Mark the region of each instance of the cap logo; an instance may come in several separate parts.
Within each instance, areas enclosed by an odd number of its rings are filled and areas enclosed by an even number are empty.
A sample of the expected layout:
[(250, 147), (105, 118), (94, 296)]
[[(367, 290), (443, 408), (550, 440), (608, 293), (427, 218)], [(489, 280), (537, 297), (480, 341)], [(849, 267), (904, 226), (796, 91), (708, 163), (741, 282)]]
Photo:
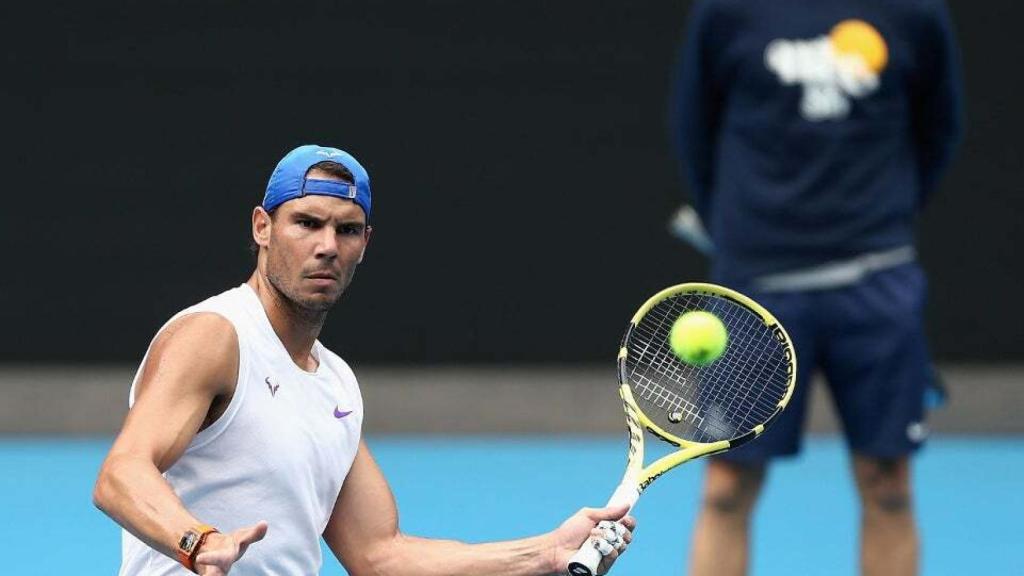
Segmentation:
[(319, 150), (315, 153), (329, 158), (342, 155), (342, 152), (338, 151), (333, 151)]

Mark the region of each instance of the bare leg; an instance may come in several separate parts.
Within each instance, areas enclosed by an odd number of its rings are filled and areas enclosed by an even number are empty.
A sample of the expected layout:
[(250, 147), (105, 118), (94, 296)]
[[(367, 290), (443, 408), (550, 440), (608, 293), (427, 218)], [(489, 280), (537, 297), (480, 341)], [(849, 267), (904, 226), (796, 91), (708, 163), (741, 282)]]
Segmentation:
[(748, 538), (750, 517), (760, 491), (766, 469), (764, 465), (740, 465), (712, 459), (707, 466), (701, 506), (693, 538), (690, 560), (690, 575), (695, 576), (741, 576), (747, 573), (748, 559)]
[(911, 482), (911, 470), (909, 458), (881, 459), (858, 455), (853, 456), (854, 471), (862, 508), (861, 535), (861, 562), (862, 574), (866, 576), (909, 576), (917, 574), (919, 545), (912, 505)]

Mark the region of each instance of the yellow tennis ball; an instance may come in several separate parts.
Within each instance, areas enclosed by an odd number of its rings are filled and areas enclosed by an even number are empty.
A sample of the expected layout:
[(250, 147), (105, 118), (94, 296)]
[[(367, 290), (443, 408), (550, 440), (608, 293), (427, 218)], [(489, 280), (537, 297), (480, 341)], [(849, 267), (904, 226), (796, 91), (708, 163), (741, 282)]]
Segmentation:
[(674, 323), (670, 331), (669, 340), (670, 347), (677, 356), (686, 363), (698, 366), (705, 366), (717, 360), (725, 351), (728, 341), (728, 336), (725, 327), (720, 319), (712, 313), (705, 311), (691, 311), (680, 316)]

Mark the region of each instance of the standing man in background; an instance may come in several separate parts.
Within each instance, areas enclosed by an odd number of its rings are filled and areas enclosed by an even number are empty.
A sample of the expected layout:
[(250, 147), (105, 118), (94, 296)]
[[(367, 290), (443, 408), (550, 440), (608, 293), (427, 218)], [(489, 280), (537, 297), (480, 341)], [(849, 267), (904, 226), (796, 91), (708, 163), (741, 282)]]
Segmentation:
[(363, 258), (371, 232), (369, 176), (355, 158), (338, 149), (307, 144), (284, 156), (271, 176), (263, 202), (252, 210), (252, 237), (257, 253), (256, 267), (247, 282), (179, 312), (155, 336), (131, 386), (129, 413), (100, 471), (93, 502), (123, 527), (122, 576), (199, 575), (318, 575), (322, 564), (320, 537), (350, 574), (402, 576), (544, 576), (561, 573), (582, 542), (592, 535), (602, 551), (601, 573), (605, 573), (630, 541), (634, 520), (624, 507), (581, 510), (551, 532), (519, 540), (475, 545), (414, 537), (400, 532), (396, 502), (362, 435), (363, 405), (357, 380), (347, 364), (317, 340), (328, 313), (347, 288)]
[(912, 505), (910, 457), (925, 439), (925, 395), (934, 378), (923, 329), (925, 278), (915, 259), (914, 222), (949, 162), (961, 132), (961, 79), (957, 46), (944, 0), (774, 0), (770, 1), (698, 0), (692, 12), (678, 80), (673, 127), (689, 179), (694, 206), (711, 236), (713, 280), (745, 291), (777, 315), (793, 338), (801, 366), (795, 397), (777, 424), (758, 441), (709, 460), (692, 548), (690, 570), (693, 575), (739, 576), (747, 571), (750, 519), (771, 458), (798, 453), (811, 373), (823, 370), (845, 431), (861, 506), (861, 570), (866, 575), (910, 575), (918, 570), (919, 545)]

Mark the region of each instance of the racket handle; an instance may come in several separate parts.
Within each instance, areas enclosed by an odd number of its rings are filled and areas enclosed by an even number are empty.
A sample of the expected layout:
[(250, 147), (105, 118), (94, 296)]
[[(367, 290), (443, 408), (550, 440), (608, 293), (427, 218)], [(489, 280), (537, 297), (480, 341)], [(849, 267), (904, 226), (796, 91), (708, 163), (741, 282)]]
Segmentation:
[[(597, 548), (595, 542), (592, 538), (588, 538), (570, 559), (568, 565), (568, 571), (571, 576), (596, 576), (599, 565), (603, 557)], [(639, 497), (639, 491), (634, 484), (624, 482), (616, 489), (606, 506), (612, 506), (628, 504), (631, 511)]]
[(632, 510), (638, 500), (640, 493), (634, 482), (624, 482), (617, 487), (605, 506), (616, 506), (628, 504), (629, 508), (627, 514)]
[(588, 538), (581, 547), (570, 559), (568, 566), (568, 573), (573, 576), (595, 576), (602, 557), (601, 553), (597, 549), (594, 545), (592, 540)]

